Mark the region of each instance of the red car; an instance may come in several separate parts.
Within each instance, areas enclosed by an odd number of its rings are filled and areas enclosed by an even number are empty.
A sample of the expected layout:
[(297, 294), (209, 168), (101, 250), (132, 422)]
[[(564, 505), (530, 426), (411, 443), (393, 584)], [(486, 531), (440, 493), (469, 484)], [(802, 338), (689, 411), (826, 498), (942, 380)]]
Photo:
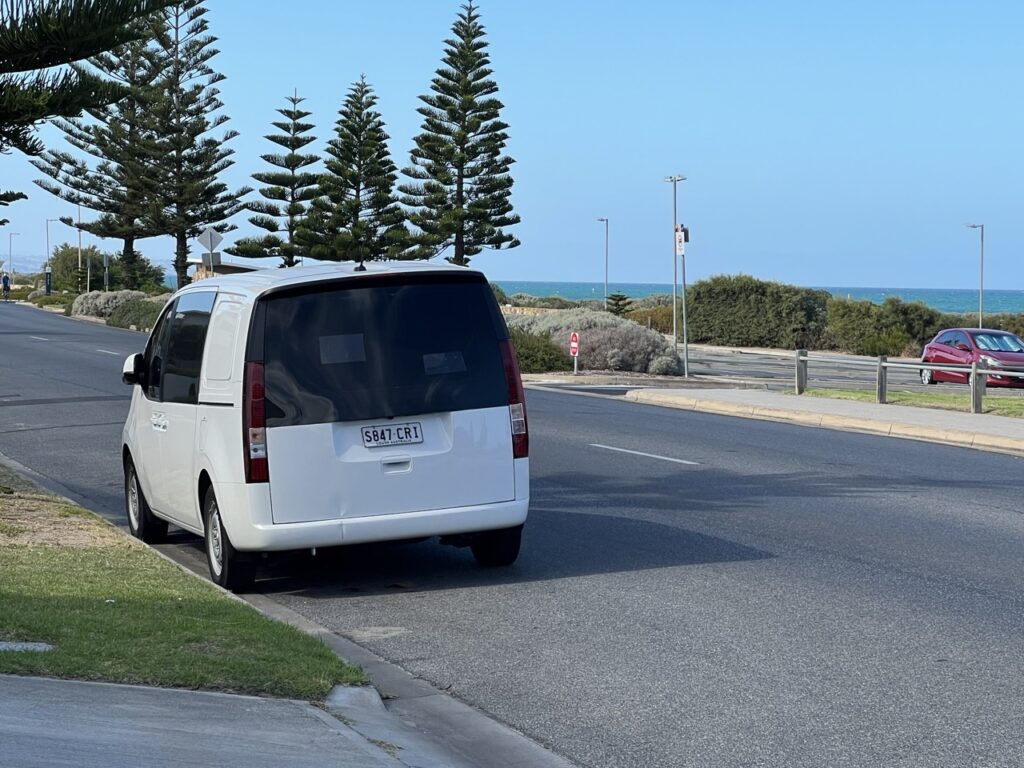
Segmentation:
[[(930, 343), (925, 346), (921, 362), (939, 364), (956, 364), (969, 365), (974, 362), (989, 369), (1000, 368), (1024, 371), (1024, 341), (1008, 331), (967, 328), (941, 330)], [(920, 376), (923, 384), (934, 384), (940, 381), (970, 383), (970, 371), (947, 371), (920, 369)], [(995, 375), (988, 375), (986, 386), (1024, 387), (1024, 378)]]

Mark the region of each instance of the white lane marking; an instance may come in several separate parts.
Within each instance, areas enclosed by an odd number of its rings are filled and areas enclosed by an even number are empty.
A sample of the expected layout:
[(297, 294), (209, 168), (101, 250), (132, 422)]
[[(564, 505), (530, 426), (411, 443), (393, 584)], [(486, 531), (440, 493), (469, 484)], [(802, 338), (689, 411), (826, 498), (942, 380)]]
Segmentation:
[(112, 355), (119, 355), (120, 353), (102, 349), (96, 349), (97, 352), (99, 352)]
[(698, 466), (701, 464), (696, 462), (647, 453), (604, 445), (598, 444), (588, 444), (592, 447), (650, 458), (660, 460), (687, 465)]
[(47, 338), (35, 336), (30, 336), (29, 338), (41, 341), (48, 341), (49, 339)]

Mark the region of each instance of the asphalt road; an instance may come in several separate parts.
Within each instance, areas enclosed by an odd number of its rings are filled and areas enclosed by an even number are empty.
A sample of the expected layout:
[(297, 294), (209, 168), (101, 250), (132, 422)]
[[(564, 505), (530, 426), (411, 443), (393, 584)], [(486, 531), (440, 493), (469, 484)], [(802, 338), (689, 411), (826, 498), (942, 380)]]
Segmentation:
[[(468, 553), (429, 542), (344, 549), (277, 562), (260, 589), (283, 604), (353, 639), (585, 766), (1018, 766), (1024, 763), (1024, 575), (1020, 566), (1024, 542), (1019, 459), (943, 446), (642, 406), (612, 399), (532, 390), (528, 392), (533, 498), (523, 554), (515, 566), (495, 572), (477, 568)], [(0, 452), (65, 485), (101, 511), (121, 517), (117, 438), (127, 401), (100, 399), (127, 395), (118, 378), (123, 355), (142, 346), (142, 336), (87, 326), (20, 307), (0, 306)], [(180, 548), (194, 549), (193, 538), (182, 536)]]

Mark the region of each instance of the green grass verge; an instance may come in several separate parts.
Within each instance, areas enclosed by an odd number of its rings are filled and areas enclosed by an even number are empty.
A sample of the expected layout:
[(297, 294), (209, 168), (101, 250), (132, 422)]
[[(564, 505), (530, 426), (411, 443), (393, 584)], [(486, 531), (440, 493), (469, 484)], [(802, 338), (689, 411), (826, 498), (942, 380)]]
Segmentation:
[[(890, 404), (914, 406), (966, 412), (970, 412), (970, 396), (965, 387), (964, 393), (932, 393), (897, 391), (890, 390), (887, 394), (887, 400)], [(1024, 417), (1024, 397), (1010, 396), (987, 395), (983, 401), (984, 412), (989, 414), (1014, 417)], [(810, 396), (852, 400), (875, 403), (875, 391), (816, 388), (806, 390), (805, 394)]]
[[(223, 691), (321, 701), (335, 684), (357, 684), (366, 682), (360, 670), (343, 663), (322, 643), (290, 626), (270, 620), (251, 607), (220, 592), (210, 584), (187, 573), (85, 511), (31, 493), (18, 492), (4, 497), (0, 534), (0, 640), (49, 642), (56, 649), (46, 653), (0, 651), (0, 672)], [(63, 545), (47, 542), (56, 526), (81, 528), (86, 544)], [(34, 537), (33, 542), (20, 542), (18, 537)]]

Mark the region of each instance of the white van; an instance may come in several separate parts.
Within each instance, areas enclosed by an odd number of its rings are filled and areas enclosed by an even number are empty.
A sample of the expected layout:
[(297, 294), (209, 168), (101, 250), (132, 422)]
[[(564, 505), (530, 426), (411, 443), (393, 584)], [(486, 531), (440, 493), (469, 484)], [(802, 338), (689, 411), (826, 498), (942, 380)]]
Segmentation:
[(516, 357), (500, 310), (483, 274), (463, 268), (392, 262), (275, 269), (209, 279), (187, 286), (171, 298), (154, 327), (144, 353), (127, 358), (122, 379), (134, 389), (123, 436), (126, 511), (132, 534), (149, 543), (164, 538), (169, 523), (204, 536), (211, 578), (228, 589), (242, 590), (254, 582), (258, 553), (436, 536), (446, 543), (469, 546), (481, 565), (506, 566), (517, 558), (529, 500), (528, 437), (524, 396)]

